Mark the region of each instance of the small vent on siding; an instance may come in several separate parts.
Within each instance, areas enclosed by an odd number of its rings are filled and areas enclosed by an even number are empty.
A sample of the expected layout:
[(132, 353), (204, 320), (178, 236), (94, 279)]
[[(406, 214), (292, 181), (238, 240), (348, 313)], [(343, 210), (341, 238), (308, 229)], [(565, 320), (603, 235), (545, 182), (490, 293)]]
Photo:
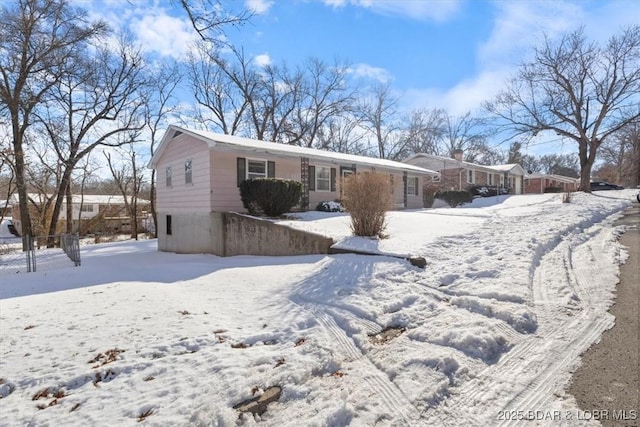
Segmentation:
[(172, 137), (172, 139), (175, 138), (183, 133), (182, 131), (175, 131)]

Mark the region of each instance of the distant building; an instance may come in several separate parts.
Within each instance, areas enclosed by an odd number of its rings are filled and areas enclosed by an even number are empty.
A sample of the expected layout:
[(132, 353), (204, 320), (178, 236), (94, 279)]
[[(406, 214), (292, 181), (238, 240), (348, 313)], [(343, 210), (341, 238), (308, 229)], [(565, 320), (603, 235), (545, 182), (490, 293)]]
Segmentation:
[(512, 164), (488, 166), (471, 163), (462, 160), (463, 152), (459, 149), (452, 158), (421, 153), (415, 154), (403, 162), (440, 172), (440, 181), (432, 183), (434, 187), (443, 190), (467, 190), (476, 186), (487, 186), (502, 189), (511, 194), (523, 194), (523, 178), (526, 172), (519, 164)]
[[(116, 233), (130, 233), (132, 229), (130, 216), (125, 207), (125, 202), (123, 196), (113, 195), (72, 195), (72, 211), (73, 225), (72, 229), (82, 235), (100, 233), (112, 234)], [(28, 193), (29, 207), (35, 234), (46, 234), (49, 230), (45, 230), (34, 221), (35, 218), (41, 218), (45, 215), (50, 215), (53, 208), (54, 199), (52, 195), (44, 195)], [(138, 199), (138, 228), (142, 231), (149, 209), (149, 201)], [(13, 195), (11, 202), (13, 206), (11, 215), (17, 230), (21, 233), (22, 227), (17, 193)], [(66, 199), (61, 208), (58, 224), (59, 231), (66, 229)]]

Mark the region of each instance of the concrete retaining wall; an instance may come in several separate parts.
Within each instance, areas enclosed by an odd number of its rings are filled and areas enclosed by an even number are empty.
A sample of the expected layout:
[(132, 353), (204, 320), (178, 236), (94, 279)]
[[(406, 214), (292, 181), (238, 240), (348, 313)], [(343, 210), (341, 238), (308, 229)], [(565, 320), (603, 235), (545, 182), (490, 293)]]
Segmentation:
[(330, 238), (276, 224), (269, 221), (238, 214), (225, 212), (212, 212), (207, 214), (194, 213), (186, 214), (171, 214), (172, 230), (171, 236), (166, 234), (166, 214), (159, 214), (158, 228), (158, 250), (180, 253), (209, 253), (220, 256), (248, 255), (277, 256), (329, 253), (329, 250), (334, 241)]

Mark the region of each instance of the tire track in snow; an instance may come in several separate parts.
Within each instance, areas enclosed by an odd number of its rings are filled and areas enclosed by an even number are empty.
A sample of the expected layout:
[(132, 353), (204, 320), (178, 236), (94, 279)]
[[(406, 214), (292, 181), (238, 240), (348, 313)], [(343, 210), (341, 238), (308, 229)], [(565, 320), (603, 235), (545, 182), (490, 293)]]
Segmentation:
[[(554, 398), (554, 393), (562, 389), (570, 377), (566, 367), (577, 361), (579, 357), (613, 322), (612, 316), (597, 311), (598, 305), (590, 290), (594, 283), (593, 267), (580, 272), (574, 268), (574, 250), (572, 246), (577, 244), (578, 251), (588, 250), (593, 255), (591, 247), (604, 239), (604, 232), (581, 237), (569, 236), (568, 240), (562, 241), (543, 256), (533, 275), (533, 290), (534, 306), (539, 326), (535, 334), (526, 337), (509, 352), (505, 354), (497, 364), (486, 368), (457, 391), (445, 404), (426, 412), (427, 416), (440, 420), (447, 419), (446, 425), (477, 424), (495, 425), (500, 411), (513, 410), (544, 410)], [(578, 313), (569, 318), (565, 305), (559, 302), (555, 293), (563, 284), (578, 294)], [(499, 396), (487, 402), (487, 397), (497, 389), (497, 382), (503, 382), (507, 388), (513, 378), (522, 378), (526, 380), (511, 387), (510, 399)], [(522, 420), (505, 420), (502, 425), (522, 424)], [(552, 276), (559, 271), (567, 271), (564, 277)]]
[[(361, 351), (354, 342), (336, 322), (333, 316), (316, 304), (302, 301), (303, 297), (298, 296), (294, 302), (308, 311), (315, 317), (339, 348), (341, 356), (345, 357), (345, 361), (350, 364), (355, 372), (367, 373), (362, 377), (365, 387), (380, 398), (380, 402), (385, 406), (392, 419), (390, 425), (419, 426), (419, 411), (404, 394), (401, 390), (392, 383), (384, 372), (377, 368)], [(369, 327), (373, 325), (367, 323)]]

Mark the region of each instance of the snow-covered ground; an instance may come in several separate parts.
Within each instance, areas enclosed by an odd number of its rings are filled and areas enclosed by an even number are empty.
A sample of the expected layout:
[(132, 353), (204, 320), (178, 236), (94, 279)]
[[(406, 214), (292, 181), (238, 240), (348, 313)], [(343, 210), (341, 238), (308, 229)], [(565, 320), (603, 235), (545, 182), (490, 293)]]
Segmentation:
[[(82, 246), (82, 267), (69, 266), (30, 273), (0, 274), (0, 426), (103, 426), (144, 424), (158, 426), (221, 426), (248, 425), (283, 426), (465, 425), (476, 426), (511, 424), (510, 418), (555, 416), (555, 425), (597, 425), (596, 421), (576, 420), (578, 410), (572, 397), (563, 393), (571, 374), (579, 363), (579, 355), (615, 322), (607, 312), (614, 295), (620, 263), (627, 255), (615, 239), (621, 232), (612, 222), (634, 199), (636, 191), (626, 190), (574, 195), (571, 203), (562, 203), (560, 195), (528, 195), (478, 200), (467, 208), (390, 212), (386, 240), (349, 237), (348, 215), (311, 212), (284, 223), (335, 237), (341, 247), (395, 255), (425, 256), (429, 265), (423, 271), (398, 257), (354, 255), (278, 257), (183, 255), (157, 252), (155, 240)], [(273, 386), (281, 387), (282, 395), (260, 418), (241, 414), (233, 407)], [(397, 328), (384, 339), (379, 333), (388, 327)], [(539, 420), (526, 425), (547, 425), (549, 420)]]

